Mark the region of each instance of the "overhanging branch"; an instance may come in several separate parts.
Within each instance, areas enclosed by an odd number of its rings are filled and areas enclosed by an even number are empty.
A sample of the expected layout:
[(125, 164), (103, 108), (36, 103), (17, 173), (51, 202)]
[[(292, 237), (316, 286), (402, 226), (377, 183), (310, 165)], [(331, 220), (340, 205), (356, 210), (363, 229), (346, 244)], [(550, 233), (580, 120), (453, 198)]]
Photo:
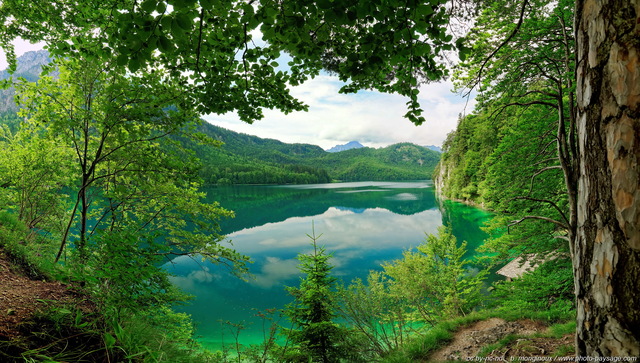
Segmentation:
[(482, 73), (484, 69), (487, 64), (497, 53), (499, 51), (507, 44), (512, 40), (519, 30), (523, 23), (526, 6), (528, 5), (528, 0), (524, 0), (521, 7), (518, 21), (515, 28), (505, 40), (486, 58), (479, 70), (477, 78), (474, 85), (471, 86), (469, 92), (463, 96), (468, 96), (473, 88), (479, 83), (482, 77)]
[(551, 218), (540, 216), (525, 216), (518, 220), (513, 221), (506, 227), (508, 228), (512, 226), (517, 225), (523, 222), (523, 221), (532, 219), (537, 220), (541, 220), (549, 222), (555, 224), (560, 227), (564, 229), (568, 229), (569, 228), (568, 224), (563, 223), (559, 221), (555, 220)]

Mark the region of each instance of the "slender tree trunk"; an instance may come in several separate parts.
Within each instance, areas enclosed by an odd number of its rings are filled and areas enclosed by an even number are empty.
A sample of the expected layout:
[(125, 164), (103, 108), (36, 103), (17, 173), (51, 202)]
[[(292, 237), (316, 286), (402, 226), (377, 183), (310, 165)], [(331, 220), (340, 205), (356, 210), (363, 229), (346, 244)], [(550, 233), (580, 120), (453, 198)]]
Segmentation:
[(87, 185), (89, 177), (85, 175), (83, 177), (83, 184), (80, 195), (81, 195), (81, 200), (80, 221), (81, 223), (77, 248), (79, 255), (79, 257), (82, 262), (86, 262), (87, 254), (87, 233), (88, 211), (89, 207), (87, 195), (88, 189)]
[(577, 84), (579, 166), (577, 233), (573, 242), (573, 257), (577, 310), (577, 356), (640, 356), (640, 168), (637, 164), (640, 160), (640, 0), (576, 0)]

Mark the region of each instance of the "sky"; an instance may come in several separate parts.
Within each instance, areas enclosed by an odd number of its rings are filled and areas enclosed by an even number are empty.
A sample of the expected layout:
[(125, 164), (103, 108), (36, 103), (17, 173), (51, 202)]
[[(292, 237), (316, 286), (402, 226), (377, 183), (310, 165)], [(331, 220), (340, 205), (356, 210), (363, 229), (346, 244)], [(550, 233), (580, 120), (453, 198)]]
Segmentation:
[[(402, 116), (407, 112), (406, 105), (407, 99), (398, 95), (383, 94), (372, 91), (361, 91), (356, 94), (339, 94), (338, 91), (342, 84), (335, 76), (321, 75), (300, 86), (294, 87), (291, 91), (294, 96), (309, 105), (309, 112), (296, 112), (286, 115), (276, 110), (266, 110), (264, 119), (248, 124), (240, 120), (235, 113), (220, 115), (202, 115), (205, 120), (215, 125), (235, 131), (266, 138), (276, 139), (288, 143), (305, 143), (317, 145), (325, 149), (352, 141), (358, 141), (365, 146), (374, 147), (382, 147), (401, 142), (409, 142), (424, 146), (430, 145), (441, 146), (448, 133), (455, 129), (459, 114), (469, 114), (473, 109), (474, 100), (452, 93), (453, 84), (448, 81), (423, 85), (419, 97), (426, 121), (422, 126), (416, 126)], [(18, 57), (26, 51), (42, 49), (42, 44), (33, 44), (18, 40), (15, 44)], [(6, 69), (5, 53), (0, 50), (0, 69)]]

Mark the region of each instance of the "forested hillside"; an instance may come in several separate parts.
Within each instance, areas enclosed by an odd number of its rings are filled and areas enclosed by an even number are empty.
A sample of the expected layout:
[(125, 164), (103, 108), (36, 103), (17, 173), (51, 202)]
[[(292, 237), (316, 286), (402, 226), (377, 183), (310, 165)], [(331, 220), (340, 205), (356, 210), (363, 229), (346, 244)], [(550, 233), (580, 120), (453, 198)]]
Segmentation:
[(456, 81), (460, 89), (480, 87), (477, 106), (471, 114), (460, 119), (457, 129), (449, 134), (443, 146), (443, 154), (434, 176), (438, 190), (446, 197), (475, 203), (498, 212), (488, 229), (493, 236), (485, 244), (485, 249), (493, 254), (495, 263), (503, 264), (519, 256), (527, 256), (538, 263), (546, 262), (541, 269), (546, 272), (538, 278), (557, 288), (558, 296), (565, 296), (573, 287), (568, 239), (572, 231), (570, 197), (573, 175), (563, 173), (576, 150), (573, 87), (571, 79), (575, 46), (570, 30), (573, 14), (571, 1), (561, 1), (549, 12), (531, 13), (524, 19), (517, 34), (491, 57), (493, 50), (489, 39), (503, 33), (513, 25), (509, 21), (496, 19), (492, 13), (482, 14), (472, 32), (474, 47), (469, 58), (459, 66)]
[[(194, 152), (201, 161), (201, 175), (206, 184), (293, 184), (326, 183), (336, 180), (349, 181), (373, 180), (377, 181), (429, 179), (439, 159), (439, 153), (420, 146), (409, 144), (399, 144), (380, 149), (364, 148), (334, 153), (330, 153), (315, 145), (305, 144), (289, 144), (274, 140), (235, 132), (203, 122), (196, 128), (201, 134), (224, 143), (220, 145), (213, 143), (202, 143), (184, 138), (176, 138)], [(28, 83), (37, 80), (42, 66), (51, 62), (46, 51), (27, 52), (17, 60), (19, 66), (13, 77), (23, 77)], [(20, 120), (14, 115), (18, 108), (13, 99), (14, 89), (10, 88), (0, 93), (0, 115), (4, 115), (1, 122), (8, 125), (15, 131)], [(8, 73), (4, 71), (0, 75), (0, 79), (8, 78)]]
[(190, 144), (202, 162), (202, 176), (207, 184), (275, 184), (298, 183), (323, 183), (335, 180), (348, 181), (372, 180), (377, 181), (404, 180), (420, 180), (429, 178), (439, 160), (439, 153), (417, 145), (407, 143), (397, 144), (379, 149), (365, 147), (332, 153), (325, 151), (318, 146), (307, 144), (289, 144), (274, 140), (238, 133), (203, 122), (197, 130), (216, 140), (222, 141), (223, 145), (215, 148)]

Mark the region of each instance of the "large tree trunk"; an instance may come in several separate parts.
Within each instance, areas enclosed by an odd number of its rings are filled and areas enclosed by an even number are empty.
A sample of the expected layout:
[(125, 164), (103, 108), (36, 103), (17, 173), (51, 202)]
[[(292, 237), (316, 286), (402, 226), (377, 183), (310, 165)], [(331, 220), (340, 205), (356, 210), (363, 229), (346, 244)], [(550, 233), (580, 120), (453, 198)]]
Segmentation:
[(637, 164), (640, 160), (640, 0), (577, 0), (576, 11), (578, 127), (579, 138), (578, 229), (572, 246), (577, 301), (577, 356), (639, 356), (640, 351), (640, 168)]

